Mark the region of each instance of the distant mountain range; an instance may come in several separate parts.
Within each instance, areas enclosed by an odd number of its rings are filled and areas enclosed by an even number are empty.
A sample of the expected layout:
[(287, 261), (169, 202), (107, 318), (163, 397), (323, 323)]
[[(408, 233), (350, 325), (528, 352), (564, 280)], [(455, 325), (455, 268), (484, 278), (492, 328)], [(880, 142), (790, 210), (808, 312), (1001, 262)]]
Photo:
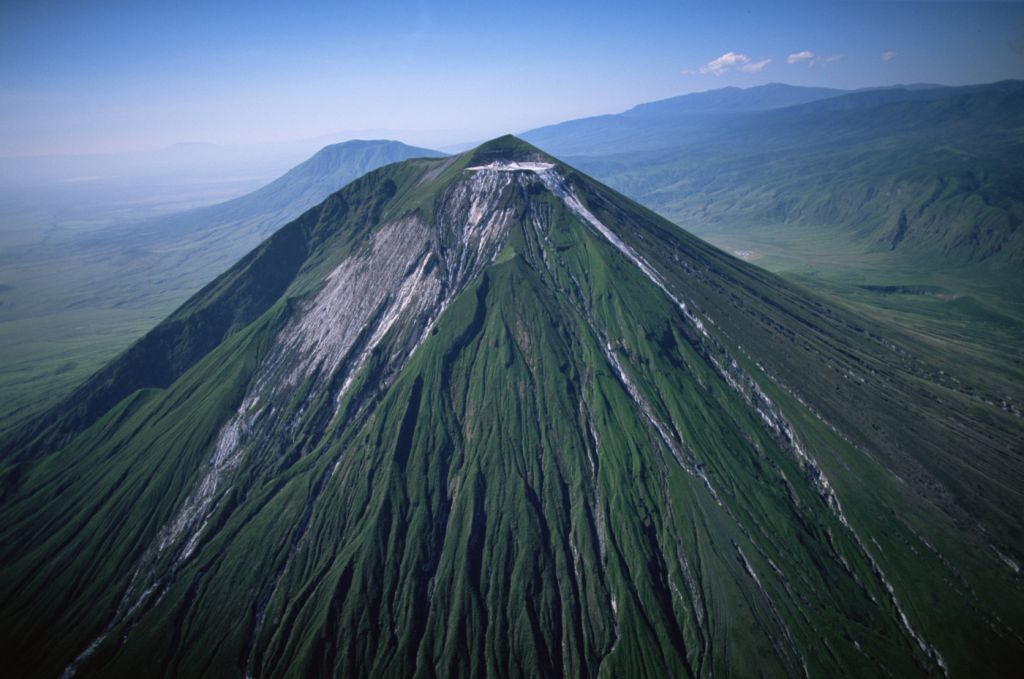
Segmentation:
[(684, 95), (638, 105), (620, 114), (604, 115), (574, 120), (534, 129), (522, 134), (523, 138), (554, 153), (566, 156), (604, 155), (616, 152), (671, 148), (681, 142), (674, 136), (687, 131), (705, 131), (709, 126), (714, 130), (720, 122), (747, 113), (786, 107), (842, 95), (846, 91), (826, 88), (809, 88), (780, 84), (770, 84), (746, 89), (731, 87)]
[(284, 225), (60, 403), (0, 439), (0, 653), (11, 676), (394, 676), (399, 677), (1018, 676), (1024, 649), (1024, 564), (1020, 384), (983, 380), (927, 345), (907, 344), (889, 329), (716, 249), (629, 199), (519, 139), (502, 137), (456, 157), (411, 159), (370, 172)]
[(697, 233), (777, 225), (780, 242), (802, 236), (796, 226), (848, 236), (866, 250), (890, 250), (931, 263), (1019, 266), (1024, 260), (1024, 232), (1019, 227), (1024, 216), (1024, 82), (1010, 81), (971, 87), (912, 86), (851, 92), (775, 85), (739, 90), (717, 90), (643, 105), (622, 114), (580, 120), (531, 131), (522, 136), (545, 149), (571, 158), (578, 166)]

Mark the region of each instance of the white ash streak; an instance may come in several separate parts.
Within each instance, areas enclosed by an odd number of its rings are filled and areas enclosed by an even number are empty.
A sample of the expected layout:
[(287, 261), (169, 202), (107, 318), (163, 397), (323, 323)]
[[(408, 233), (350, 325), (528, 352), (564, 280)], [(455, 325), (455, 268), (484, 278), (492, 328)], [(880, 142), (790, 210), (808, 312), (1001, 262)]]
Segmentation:
[[(792, 428), (782, 415), (781, 411), (735, 361), (731, 359), (731, 370), (726, 370), (718, 360), (711, 356), (713, 365), (728, 384), (753, 406), (766, 424), (797, 459), (800, 465), (811, 477), (820, 494), (838, 519), (850, 532), (854, 540), (871, 565), (897, 611), (904, 629), (926, 655), (932, 658), (945, 675), (948, 671), (944, 660), (935, 647), (928, 644), (913, 627), (898, 601), (894, 589), (874, 557), (846, 517), (834, 489), (816, 461), (809, 455), (798, 441)], [(564, 202), (569, 209), (591, 226), (632, 262), (678, 307), (693, 326), (707, 339), (711, 339), (701, 319), (670, 291), (657, 273), (645, 260), (586, 208), (558, 173), (553, 164), (543, 163), (493, 163), (485, 168), (502, 172), (527, 171), (536, 173), (547, 188)], [(610, 350), (605, 350), (618, 372), (617, 361), (612, 360)], [(659, 434), (664, 435), (659, 426)]]

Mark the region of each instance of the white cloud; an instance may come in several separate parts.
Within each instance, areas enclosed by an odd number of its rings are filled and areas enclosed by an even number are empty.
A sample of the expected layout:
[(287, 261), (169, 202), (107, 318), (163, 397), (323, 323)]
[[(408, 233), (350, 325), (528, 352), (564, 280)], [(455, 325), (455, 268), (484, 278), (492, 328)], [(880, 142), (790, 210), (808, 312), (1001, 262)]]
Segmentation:
[(773, 60), (769, 58), (765, 58), (759, 61), (752, 61), (750, 57), (742, 53), (728, 52), (699, 68), (701, 74), (711, 74), (719, 76), (727, 72), (732, 69), (736, 69), (748, 73), (759, 73)]
[(887, 62), (892, 61), (899, 54), (895, 51), (890, 51), (885, 51), (880, 54), (881, 61)]
[(787, 58), (787, 64), (791, 65), (806, 62), (808, 66), (815, 66), (821, 64), (827, 64), (842, 60), (842, 55), (818, 55), (811, 51), (805, 50), (803, 51), (790, 54)]
[(742, 65), (750, 62), (750, 58), (745, 55), (732, 52), (728, 52), (709, 62), (700, 68), (700, 72), (705, 74), (711, 73), (717, 76), (726, 72), (731, 68), (738, 65)]
[(760, 61), (747, 63), (740, 67), (740, 70), (747, 73), (760, 73), (768, 64), (772, 62), (772, 58), (766, 58)]

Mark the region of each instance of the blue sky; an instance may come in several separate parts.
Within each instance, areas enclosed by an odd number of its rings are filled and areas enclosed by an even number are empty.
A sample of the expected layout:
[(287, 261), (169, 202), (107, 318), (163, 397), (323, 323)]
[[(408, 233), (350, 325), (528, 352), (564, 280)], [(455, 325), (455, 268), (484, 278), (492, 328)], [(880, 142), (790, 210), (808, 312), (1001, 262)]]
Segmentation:
[(1024, 3), (864, 2), (771, 3), (606, 2), (365, 1), (293, 4), (230, 3), (60, 2), (10, 0), (0, 5), (0, 152), (1, 156), (147, 150), (188, 141), (237, 144), (388, 133), (414, 143), (451, 144), (592, 114), (621, 111), (637, 103), (729, 85), (748, 86), (774, 82), (851, 88), (912, 82), (966, 84), (1024, 77)]

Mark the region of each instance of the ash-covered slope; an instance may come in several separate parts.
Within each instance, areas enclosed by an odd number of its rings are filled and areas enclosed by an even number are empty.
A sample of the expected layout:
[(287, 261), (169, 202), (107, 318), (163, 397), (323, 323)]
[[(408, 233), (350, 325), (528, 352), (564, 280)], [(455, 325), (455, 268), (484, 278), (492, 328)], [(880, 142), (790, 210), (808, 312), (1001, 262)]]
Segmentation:
[[(858, 319), (712, 248), (623, 197), (508, 136), (454, 158), (408, 161), (366, 175), (274, 235), (80, 391), (76, 402), (7, 441), (0, 512), (0, 637), (7, 666), (21, 675), (345, 676), (664, 676), (1013, 674), (1024, 651), (1024, 601), (1019, 572), (1022, 463), (1019, 405), (926, 365)], [(160, 367), (159, 383), (145, 383), (148, 367)]]

